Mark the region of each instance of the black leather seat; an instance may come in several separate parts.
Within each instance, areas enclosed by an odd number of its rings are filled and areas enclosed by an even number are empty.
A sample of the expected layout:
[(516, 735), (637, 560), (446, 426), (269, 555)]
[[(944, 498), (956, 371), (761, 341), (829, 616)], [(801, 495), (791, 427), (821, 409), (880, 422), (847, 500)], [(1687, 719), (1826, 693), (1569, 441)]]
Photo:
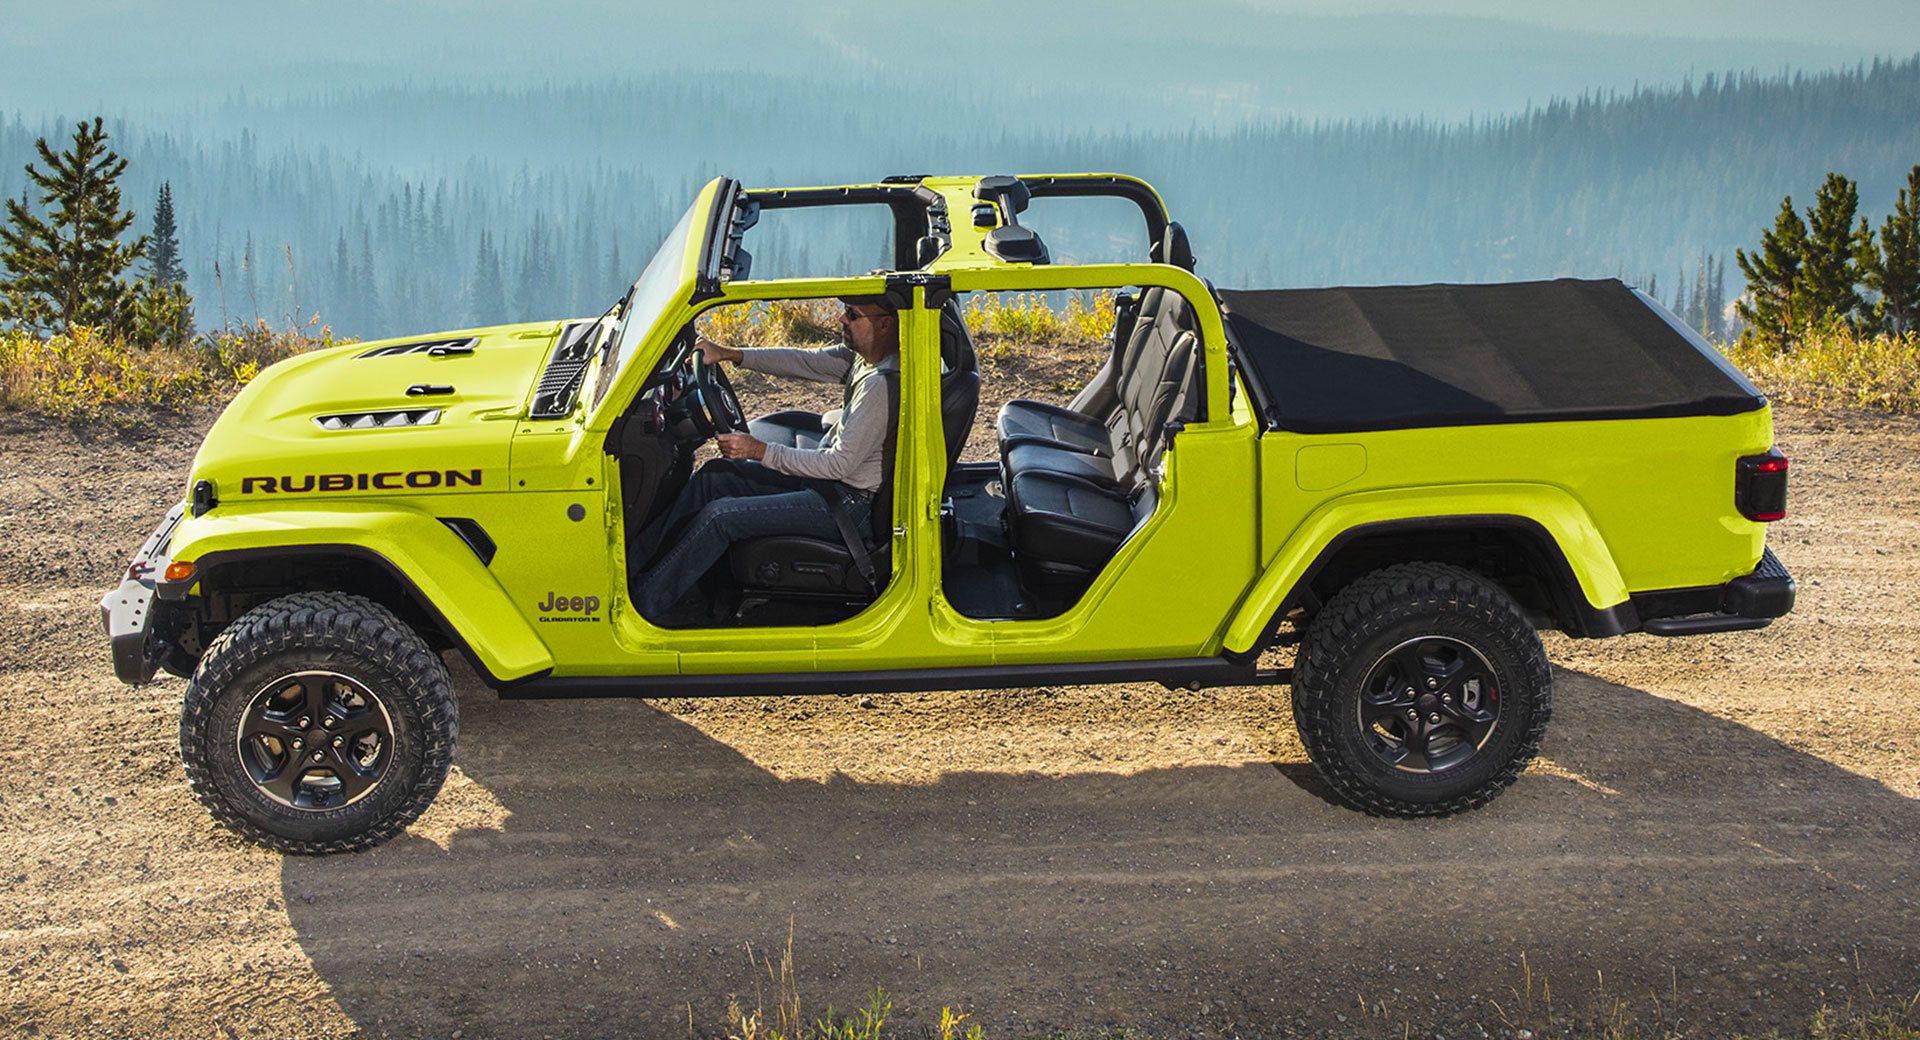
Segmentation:
[(1152, 513), (1156, 499), (1150, 486), (1143, 486), (1130, 495), (1121, 495), (1047, 472), (1016, 474), (1007, 484), (1009, 534), (1015, 558), (1030, 588), (1048, 590), (1083, 587), (1102, 568), (1134, 528)]
[[(1042, 443), (1086, 454), (1113, 455), (1115, 442), (1129, 432), (1115, 427), (1124, 422), (1125, 387), (1134, 381), (1150, 332), (1163, 318), (1167, 304), (1184, 304), (1179, 295), (1157, 287), (1147, 287), (1140, 296), (1129, 334), (1115, 342), (1114, 354), (1109, 363), (1116, 394), (1098, 413), (1085, 413), (1043, 402), (1018, 399), (1005, 403), (995, 420), (1002, 456), (1019, 444)], [(1153, 261), (1170, 263), (1191, 272), (1195, 264), (1185, 231), (1178, 223), (1169, 223), (1162, 239), (1151, 251)]]
[[(1150, 287), (1144, 294), (1125, 350), (1115, 352), (1116, 384), (1111, 410), (1097, 419), (1106, 439), (1100, 450), (1088, 450), (1095, 416), (1075, 421), (1033, 406), (1003, 409), (999, 419), (1009, 535), (1021, 572), (1031, 587), (1068, 592), (1085, 586), (1140, 523), (1153, 513), (1160, 460), (1169, 446), (1170, 426), (1198, 418), (1204, 359), (1195, 316), (1183, 297), (1171, 291)], [(1162, 250), (1191, 266), (1192, 259), (1177, 225), (1171, 225)], [(1019, 429), (1042, 415), (1054, 430), (1068, 430), (1073, 436), (1049, 439)]]
[(1134, 339), (1139, 340), (1128, 381), (1118, 389), (1119, 404), (1110, 420), (1110, 441), (1104, 453), (1081, 452), (1071, 444), (1027, 438), (1013, 441), (1002, 458), (1007, 475), (1043, 471), (1083, 480), (1120, 493), (1129, 490), (1158, 457), (1165, 443), (1167, 423), (1191, 418), (1198, 400), (1193, 394), (1195, 372), (1201, 360), (1192, 315), (1184, 300), (1170, 294), (1153, 322), (1137, 325)]
[[(783, 535), (744, 540), (729, 547), (730, 572), (746, 589), (762, 592), (863, 597), (877, 594), (891, 574), (890, 546), (893, 521), (893, 474), (895, 466), (895, 436), (891, 431), (883, 444), (883, 483), (873, 497), (870, 518), (869, 558), (877, 579), (870, 588), (844, 540), (827, 540), (798, 535)], [(950, 471), (964, 446), (977, 411), (980, 382), (977, 357), (956, 300), (949, 300), (941, 311), (942, 395), (942, 426)], [(797, 447), (817, 448), (826, 426), (819, 414), (788, 410), (752, 421), (748, 429), (763, 440), (791, 436), (780, 441)], [(897, 372), (892, 377), (896, 408), (901, 398)]]
[(1041, 444), (1016, 445), (1003, 462), (1009, 536), (1019, 566), (1030, 587), (1061, 592), (1083, 588), (1104, 566), (1135, 528), (1153, 513), (1159, 461), (1169, 446), (1168, 420), (1194, 417), (1189, 405), (1198, 384), (1197, 341), (1191, 332), (1182, 332), (1166, 369), (1157, 380), (1144, 440), (1114, 456), (1097, 456)]
[(764, 442), (781, 444), (790, 447), (812, 450), (818, 447), (826, 431), (826, 424), (821, 414), (803, 410), (786, 410), (749, 420), (748, 432)]

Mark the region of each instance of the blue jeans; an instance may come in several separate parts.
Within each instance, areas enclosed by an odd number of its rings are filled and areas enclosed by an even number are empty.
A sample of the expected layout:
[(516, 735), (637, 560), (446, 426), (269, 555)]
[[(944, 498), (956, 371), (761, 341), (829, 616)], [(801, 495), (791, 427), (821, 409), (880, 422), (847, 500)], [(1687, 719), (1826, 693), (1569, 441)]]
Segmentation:
[[(807, 480), (770, 471), (755, 461), (712, 460), (695, 474), (672, 507), (642, 532), (630, 558), (649, 561), (646, 569), (633, 575), (637, 609), (648, 619), (658, 621), (726, 552), (732, 542), (760, 536), (792, 534), (811, 536), (838, 542), (843, 538), (825, 499)], [(685, 529), (672, 546), (661, 553), (660, 546), (670, 533), (684, 525)]]

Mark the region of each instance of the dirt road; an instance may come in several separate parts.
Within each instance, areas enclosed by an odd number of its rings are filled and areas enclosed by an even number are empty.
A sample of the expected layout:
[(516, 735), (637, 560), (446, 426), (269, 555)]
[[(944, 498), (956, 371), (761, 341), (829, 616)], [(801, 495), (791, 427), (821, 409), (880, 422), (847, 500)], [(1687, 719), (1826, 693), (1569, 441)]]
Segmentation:
[(1814, 1008), (1920, 990), (1920, 621), (1920, 423), (1785, 410), (1779, 440), (1795, 461), (1793, 512), (1772, 540), (1802, 584), (1798, 611), (1764, 632), (1684, 640), (1548, 641), (1558, 687), (1546, 758), (1489, 809), (1441, 822), (1383, 822), (1329, 803), (1293, 733), (1283, 689), (1190, 694), (1122, 687), (836, 699), (502, 703), (463, 670), (457, 772), (435, 806), (406, 836), (365, 855), (290, 860), (244, 845), (216, 827), (186, 791), (175, 743), (181, 680), (131, 690), (114, 682), (95, 604), (179, 489), (206, 416), (158, 421), (137, 435), (78, 435), (34, 419), (0, 419), (0, 1036), (684, 1036), (722, 1033), (730, 992), (754, 1005), (758, 956), (791, 942), (799, 994), (810, 1019), (886, 987), (904, 1030), (931, 1026), (944, 1003), (973, 1011), (992, 1037), (1123, 1024), (1156, 1036), (1496, 1034), (1623, 1012), (1709, 1035), (1797, 1026)]

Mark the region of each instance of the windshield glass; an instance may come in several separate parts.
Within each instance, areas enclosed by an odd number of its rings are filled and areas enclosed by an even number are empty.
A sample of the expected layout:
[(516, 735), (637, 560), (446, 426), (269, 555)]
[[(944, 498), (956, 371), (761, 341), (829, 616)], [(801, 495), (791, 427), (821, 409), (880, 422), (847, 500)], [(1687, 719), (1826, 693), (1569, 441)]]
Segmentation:
[(627, 364), (661, 314), (674, 299), (683, 282), (683, 264), (696, 213), (705, 209), (697, 199), (683, 215), (656, 252), (630, 291), (618, 321), (619, 326), (608, 356), (603, 359), (595, 389), (593, 405), (598, 406), (616, 376)]

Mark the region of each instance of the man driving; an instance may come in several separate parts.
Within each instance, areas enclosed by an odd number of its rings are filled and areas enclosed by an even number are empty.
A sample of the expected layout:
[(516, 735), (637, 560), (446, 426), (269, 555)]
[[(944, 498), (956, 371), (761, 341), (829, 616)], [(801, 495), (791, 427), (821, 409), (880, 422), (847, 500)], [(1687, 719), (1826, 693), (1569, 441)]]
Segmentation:
[[(882, 296), (845, 297), (841, 323), (844, 345), (816, 348), (779, 347), (742, 349), (718, 345), (702, 337), (695, 344), (708, 365), (726, 361), (769, 375), (845, 385), (840, 417), (828, 426), (816, 449), (766, 442), (744, 431), (716, 435), (722, 458), (711, 461), (695, 474), (671, 508), (642, 531), (632, 559), (648, 563), (632, 577), (639, 612), (656, 622), (671, 618), (670, 610), (735, 541), (768, 535), (797, 534), (838, 541), (844, 536), (829, 499), (837, 496), (865, 538), (872, 497), (882, 484), (885, 441), (896, 418), (896, 382), (885, 375), (899, 371), (898, 315)], [(669, 533), (685, 528), (671, 546), (661, 548)]]

